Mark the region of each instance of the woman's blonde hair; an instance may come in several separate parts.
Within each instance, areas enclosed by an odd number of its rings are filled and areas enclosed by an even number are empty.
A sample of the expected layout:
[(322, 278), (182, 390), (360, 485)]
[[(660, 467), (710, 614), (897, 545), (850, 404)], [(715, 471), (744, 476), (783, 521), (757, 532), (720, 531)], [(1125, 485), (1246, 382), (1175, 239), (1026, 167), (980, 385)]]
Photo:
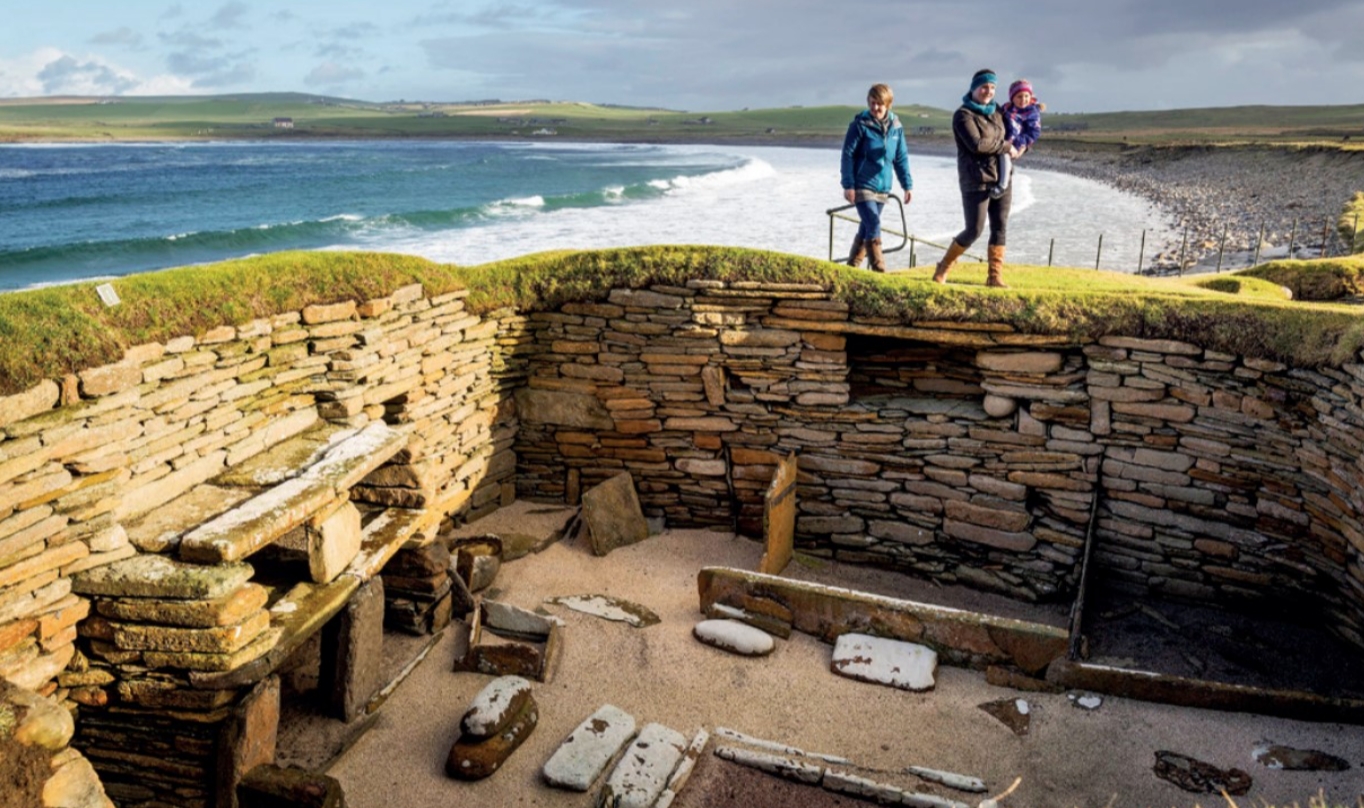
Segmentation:
[(893, 92), (889, 86), (883, 83), (877, 83), (870, 88), (867, 94), (868, 99), (874, 98), (883, 103), (888, 107), (893, 104), (894, 96)]

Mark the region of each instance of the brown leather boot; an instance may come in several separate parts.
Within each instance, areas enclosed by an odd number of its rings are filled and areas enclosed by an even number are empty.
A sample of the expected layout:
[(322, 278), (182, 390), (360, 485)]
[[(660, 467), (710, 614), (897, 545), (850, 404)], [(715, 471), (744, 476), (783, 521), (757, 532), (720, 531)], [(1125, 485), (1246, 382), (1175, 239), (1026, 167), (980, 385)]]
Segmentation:
[(870, 259), (869, 268), (874, 271), (883, 273), (887, 271), (884, 255), (882, 251), (882, 240), (879, 238), (869, 240), (868, 245), (870, 253)]
[(988, 250), (988, 262), (987, 287), (1010, 288), (1000, 279), (1005, 256), (1005, 245), (989, 245)]
[(948, 273), (956, 261), (965, 252), (966, 247), (960, 245), (954, 240), (952, 240), (946, 253), (943, 258), (936, 266), (936, 270), (932, 278), (933, 282), (940, 283), (945, 283), (945, 279)]
[(866, 245), (861, 236), (856, 236), (853, 242), (849, 258), (847, 262), (849, 266), (856, 268), (860, 266), (867, 253)]

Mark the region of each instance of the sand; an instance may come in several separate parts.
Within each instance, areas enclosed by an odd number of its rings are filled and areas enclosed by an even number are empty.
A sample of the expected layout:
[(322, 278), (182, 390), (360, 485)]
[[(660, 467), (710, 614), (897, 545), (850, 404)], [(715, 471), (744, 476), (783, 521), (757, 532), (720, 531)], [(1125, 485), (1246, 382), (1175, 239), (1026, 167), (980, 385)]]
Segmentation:
[[(595, 558), (584, 544), (556, 543), (543, 552), (506, 564), (488, 596), (533, 609), (549, 596), (606, 594), (643, 604), (660, 615), (662, 623), (641, 630), (553, 605), (545, 608), (565, 621), (564, 652), (552, 683), (534, 685), (541, 725), (501, 771), (477, 784), (452, 781), (443, 774), (444, 762), (468, 703), (492, 677), (451, 671), (454, 649), (450, 631), (384, 705), (373, 728), (327, 770), (343, 784), (350, 808), (381, 808), (466, 805), (591, 806), (595, 795), (556, 791), (543, 785), (538, 771), (573, 727), (606, 702), (627, 710), (641, 723), (659, 721), (687, 735), (723, 726), (889, 772), (913, 764), (982, 777), (994, 794), (1021, 776), (1024, 781), (1005, 806), (1223, 806), (1221, 797), (1189, 794), (1151, 774), (1154, 752), (1166, 749), (1251, 773), (1256, 785), (1240, 805), (1306, 803), (1321, 789), (1335, 802), (1352, 804), (1364, 791), (1364, 728), (1178, 708), (1110, 697), (1094, 712), (1074, 708), (1065, 694), (1027, 694), (987, 685), (981, 672), (941, 666), (935, 691), (917, 694), (845, 679), (829, 672), (831, 646), (797, 633), (767, 657), (744, 659), (701, 644), (690, 633), (700, 615), (695, 572), (705, 565), (756, 568), (762, 548), (750, 540), (712, 531), (670, 530), (636, 545)], [(714, 740), (676, 805), (868, 805), (739, 769), (712, 756)], [(948, 605), (1009, 604), (968, 590), (942, 588), (884, 573), (827, 563), (815, 570), (793, 563), (787, 574), (849, 585), (869, 581), (874, 589), (916, 590)], [(1252, 749), (1261, 741), (1318, 749), (1347, 759), (1355, 768), (1339, 773), (1272, 771), (1252, 760)], [(530, 531), (560, 509), (521, 501), (467, 528), (465, 532)], [(1018, 737), (977, 705), (1017, 695), (1033, 706), (1030, 734)], [(982, 798), (924, 784), (921, 789), (974, 805)], [(864, 776), (904, 786), (919, 784), (912, 776), (861, 772)], [(1018, 616), (1045, 614), (1049, 610), (1013, 603)]]

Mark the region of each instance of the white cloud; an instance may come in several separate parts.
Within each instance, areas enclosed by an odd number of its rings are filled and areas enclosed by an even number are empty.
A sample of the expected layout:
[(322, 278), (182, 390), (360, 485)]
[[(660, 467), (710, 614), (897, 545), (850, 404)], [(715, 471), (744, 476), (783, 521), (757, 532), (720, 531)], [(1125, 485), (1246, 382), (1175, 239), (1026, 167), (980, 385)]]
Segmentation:
[(42, 48), (11, 59), (0, 59), (0, 97), (34, 97), (48, 95), (164, 95), (185, 94), (194, 91), (187, 80), (172, 75), (159, 75), (145, 78), (130, 70), (97, 57), (73, 54), (54, 48)]

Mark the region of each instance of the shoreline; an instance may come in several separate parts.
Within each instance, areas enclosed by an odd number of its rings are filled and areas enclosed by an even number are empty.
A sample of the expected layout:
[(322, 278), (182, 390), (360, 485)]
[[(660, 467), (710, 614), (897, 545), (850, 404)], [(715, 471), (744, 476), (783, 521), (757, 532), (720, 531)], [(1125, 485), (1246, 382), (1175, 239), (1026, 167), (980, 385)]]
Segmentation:
[[(1346, 251), (1334, 224), (1348, 200), (1364, 187), (1364, 152), (1249, 144), (1235, 146), (1147, 145), (1099, 144), (1044, 137), (1019, 161), (1020, 165), (1094, 180), (1147, 201), (1169, 220), (1176, 236), (1166, 243), (1152, 245), (1148, 274), (1214, 271), (1221, 253), (1223, 269), (1242, 268), (1258, 253), (1261, 259), (1339, 255)], [(337, 137), (293, 134), (258, 138), (192, 138), (125, 140), (6, 141), (0, 147), (83, 145), (137, 145), (171, 143), (222, 143), (341, 142), (434, 140), (506, 143), (565, 143), (684, 146), (838, 149), (841, 136), (763, 136), (683, 139), (663, 137), (505, 137), (485, 136), (395, 137)], [(916, 155), (952, 158), (956, 152), (953, 141), (943, 136), (909, 139), (911, 162)]]

